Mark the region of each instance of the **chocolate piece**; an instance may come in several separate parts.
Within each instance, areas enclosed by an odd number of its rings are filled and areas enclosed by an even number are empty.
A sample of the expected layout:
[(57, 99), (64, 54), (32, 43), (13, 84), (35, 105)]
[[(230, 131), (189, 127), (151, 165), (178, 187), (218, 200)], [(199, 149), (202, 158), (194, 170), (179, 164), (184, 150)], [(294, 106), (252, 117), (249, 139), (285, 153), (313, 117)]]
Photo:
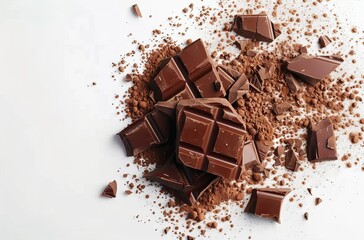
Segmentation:
[(246, 74), (241, 74), (241, 75), (237, 81), (232, 85), (229, 91), (228, 101), (232, 104), (235, 102), (245, 94), (249, 92), (249, 82), (245, 75)]
[(117, 182), (114, 180), (113, 182), (109, 182), (109, 183), (104, 190), (102, 194), (102, 196), (111, 198), (115, 198), (116, 197), (117, 189)]
[(222, 68), (224, 70), (236, 81), (241, 75), (241, 73), (239, 71), (235, 70), (232, 68), (228, 66), (222, 65), (218, 65), (218, 68)]
[(262, 188), (258, 189), (254, 189), (252, 192), (251, 197), (245, 209), (245, 212), (251, 213), (259, 216), (272, 219), (280, 223), (280, 215), (282, 203), (285, 197), (291, 190), (287, 188), (283, 188), (279, 189), (275, 188)]
[(198, 99), (182, 100), (177, 104), (177, 157), (178, 161), (189, 167), (205, 171), (229, 179), (238, 179), (243, 169), (242, 164), (243, 147), (246, 137), (245, 125), (242, 119), (226, 99), (220, 98), (214, 98), (210, 99)]
[(288, 72), (288, 73), (285, 74), (285, 79), (287, 86), (292, 94), (296, 93), (298, 91), (302, 88), (302, 84), (295, 78), (293, 74)]
[(267, 154), (273, 144), (273, 142), (268, 141), (256, 140), (255, 143), (257, 150), (260, 161), (261, 162), (263, 162), (264, 161)]
[(322, 199), (318, 197), (315, 199), (315, 204), (316, 206), (320, 204), (322, 201)]
[(300, 165), (299, 160), (295, 152), (291, 149), (286, 153), (285, 158), (285, 167), (290, 170), (293, 171), (297, 171), (299, 168), (301, 164)]
[(280, 35), (280, 31), (277, 25), (273, 25), (273, 24), (265, 13), (253, 15), (236, 15), (235, 17), (233, 29), (236, 33), (247, 38), (254, 39), (258, 41), (271, 42)]
[(132, 9), (135, 15), (139, 17), (143, 17), (142, 16), (141, 12), (137, 4), (134, 4), (132, 7)]
[(328, 36), (324, 35), (320, 37), (319, 40), (319, 44), (321, 48), (323, 48), (330, 44), (332, 41)]
[(236, 40), (235, 43), (239, 48), (241, 51), (244, 51), (249, 43), (249, 41), (247, 40)]
[(275, 155), (279, 158), (281, 158), (283, 156), (284, 152), (284, 147), (282, 146), (277, 146), (274, 153), (275, 153)]
[(335, 56), (313, 56), (306, 54), (302, 54), (295, 58), (288, 63), (287, 69), (297, 76), (301, 79), (312, 85), (316, 84), (327, 76), (339, 66), (344, 60), (340, 58)]
[(215, 64), (208, 54), (202, 40), (198, 39), (186, 47), (180, 54), (162, 61), (160, 65), (160, 70), (156, 76), (151, 82), (151, 88), (154, 92), (155, 101), (164, 101), (172, 99), (180, 99), (218, 97), (222, 97), (226, 95), (225, 89), (221, 87), (217, 88), (215, 87), (223, 85), (215, 68)]
[(312, 194), (312, 188), (307, 188), (307, 192), (308, 191), (311, 196)]
[(291, 108), (291, 104), (290, 104), (286, 102), (281, 102), (283, 103), (275, 104), (274, 104), (273, 108), (273, 112), (277, 115), (281, 115)]
[(261, 79), (256, 75), (254, 75), (252, 79), (250, 81), (250, 86), (255, 90), (258, 92), (261, 92), (263, 88), (263, 80)]
[(228, 90), (235, 82), (235, 81), (231, 75), (223, 68), (219, 66), (217, 67), (217, 71), (219, 75), (221, 81), (225, 90)]
[(316, 124), (312, 124), (308, 130), (307, 145), (307, 157), (309, 161), (320, 161), (333, 160), (337, 160), (337, 156), (335, 140), (334, 131), (330, 118), (326, 118), (319, 123), (315, 125)]
[(175, 163), (175, 155), (172, 155), (161, 167), (157, 167), (155, 170), (144, 175), (149, 180), (157, 182), (166, 188), (165, 189), (177, 198), (189, 205), (191, 205), (196, 202), (198, 198), (202, 195), (204, 191), (216, 181), (219, 178), (215, 176), (206, 172), (201, 171), (189, 168), (185, 166)]
[(148, 114), (144, 117), (134, 122), (119, 133), (118, 133), (125, 147), (127, 156), (132, 156), (142, 152), (151, 147), (157, 145), (167, 142), (170, 136), (171, 128), (175, 124), (173, 124), (175, 116), (173, 106), (175, 106), (176, 102), (167, 103), (159, 102), (154, 110)]
[(258, 72), (258, 74), (260, 78), (262, 81), (263, 83), (264, 81), (264, 80), (272, 78), (275, 70), (275, 66), (272, 64), (266, 64), (266, 65), (260, 68)]
[(305, 212), (304, 215), (305, 220), (308, 220), (309, 216), (308, 212)]
[(243, 150), (243, 162), (245, 170), (252, 169), (256, 166), (260, 164), (261, 164), (260, 158), (257, 150), (255, 142), (253, 140), (249, 140), (245, 142)]

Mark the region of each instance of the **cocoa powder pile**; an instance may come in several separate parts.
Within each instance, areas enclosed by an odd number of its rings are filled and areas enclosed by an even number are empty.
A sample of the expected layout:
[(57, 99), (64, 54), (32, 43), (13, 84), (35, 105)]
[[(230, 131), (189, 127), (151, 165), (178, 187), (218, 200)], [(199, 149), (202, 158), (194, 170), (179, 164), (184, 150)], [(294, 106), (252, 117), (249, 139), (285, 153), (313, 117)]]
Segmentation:
[[(113, 64), (115, 71), (114, 80), (118, 74), (131, 85), (126, 93), (115, 94), (114, 108), (121, 121), (128, 119), (135, 121), (153, 110), (155, 103), (151, 97), (150, 82), (158, 71), (158, 67), (161, 60), (178, 54), (184, 46), (193, 42), (189, 37), (182, 43), (174, 41), (167, 32), (171, 29), (179, 36), (185, 36), (189, 29), (204, 30), (209, 37), (205, 39), (210, 49), (211, 57), (222, 66), (238, 74), (245, 74), (248, 79), (253, 79), (258, 73), (264, 80), (260, 89), (254, 89), (237, 100), (233, 106), (246, 123), (248, 133), (258, 141), (268, 146), (269, 150), (264, 162), (259, 166), (245, 172), (241, 180), (231, 181), (221, 179), (207, 190), (193, 206), (188, 206), (171, 197), (155, 183), (146, 182), (139, 174), (123, 174), (126, 195), (134, 193), (143, 194), (146, 199), (150, 197), (142, 192), (147, 187), (157, 186), (160, 198), (166, 196), (170, 199), (167, 205), (158, 204), (156, 199), (149, 199), (160, 208), (164, 216), (162, 220), (165, 224), (164, 234), (172, 232), (181, 238), (194, 239), (185, 232), (198, 231), (198, 236), (204, 236), (208, 230), (215, 229), (224, 233), (224, 228), (219, 228), (219, 222), (228, 222), (231, 229), (236, 225), (231, 219), (231, 213), (226, 204), (235, 204), (238, 208), (243, 208), (249, 195), (254, 187), (293, 186), (296, 171), (312, 171), (316, 164), (308, 163), (306, 153), (306, 130), (310, 123), (316, 123), (329, 116), (335, 129), (346, 135), (353, 144), (363, 144), (364, 121), (357, 108), (362, 102), (362, 87), (364, 77), (359, 71), (351, 73), (345, 71), (345, 64), (356, 64), (354, 45), (360, 44), (355, 36), (346, 45), (341, 39), (348, 27), (339, 21), (335, 13), (329, 10), (320, 16), (313, 14), (300, 14), (287, 3), (279, 0), (273, 5), (264, 1), (244, 1), (244, 9), (240, 8), (241, 4), (233, 1), (220, 1), (217, 7), (189, 5), (183, 8), (179, 16), (170, 17), (164, 31), (156, 29), (152, 32), (153, 36), (149, 44), (142, 44), (135, 40), (131, 41), (137, 48), (124, 55), (121, 60)], [(292, 77), (285, 70), (286, 62), (305, 52), (312, 54), (340, 54), (345, 58), (345, 62), (332, 77), (327, 77), (312, 87), (299, 79), (296, 88), (288, 87)], [(243, 38), (231, 31), (235, 14), (259, 13), (264, 10), (279, 25), (283, 33), (281, 37), (269, 44)], [(166, 144), (148, 150), (135, 157), (134, 162), (143, 174), (149, 171), (157, 164), (162, 164), (173, 150)], [(319, 37), (330, 33), (330, 44), (336, 47), (329, 51), (324, 48), (314, 51), (312, 45), (319, 44)], [(302, 164), (295, 169), (289, 169), (284, 163), (289, 151), (293, 152)], [(302, 7), (309, 11), (320, 5), (323, 1), (303, 1), (294, 7)], [(352, 167), (350, 154), (339, 153), (347, 168)], [(130, 62), (137, 52), (141, 57), (141, 61)], [(194, 25), (186, 25), (185, 18), (193, 19)], [(290, 199), (291, 203), (299, 198), (295, 193)], [(350, 30), (355, 35), (359, 30), (353, 26)], [(179, 228), (181, 221), (185, 221), (184, 229)], [(359, 165), (359, 159), (355, 159), (354, 165)], [(306, 211), (304, 217), (307, 221), (309, 216)], [(356, 131), (345, 131), (354, 127)], [(208, 212), (211, 217), (206, 219)], [(319, 19), (321, 25), (316, 24)], [(329, 27), (334, 24), (334, 28)]]

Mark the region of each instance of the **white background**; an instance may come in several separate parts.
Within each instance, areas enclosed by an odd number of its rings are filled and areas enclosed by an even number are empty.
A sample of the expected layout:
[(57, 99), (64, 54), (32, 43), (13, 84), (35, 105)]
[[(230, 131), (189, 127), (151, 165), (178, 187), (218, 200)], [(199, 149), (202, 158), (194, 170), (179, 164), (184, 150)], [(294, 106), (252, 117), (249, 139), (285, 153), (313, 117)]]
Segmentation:
[[(151, 35), (151, 30), (166, 22), (166, 17), (177, 15), (188, 2), (155, 0), (151, 1), (109, 0), (105, 1), (89, 0), (60, 1), (40, 0), (0, 0), (0, 229), (0, 240), (23, 239), (145, 239), (159, 239), (166, 224), (157, 221), (160, 211), (153, 204), (153, 194), (147, 202), (142, 196), (133, 195), (126, 197), (122, 193), (125, 189), (121, 175), (116, 171), (132, 159), (126, 158), (120, 143), (114, 135), (126, 125), (115, 116), (115, 109), (111, 105), (115, 93), (122, 93), (126, 88), (120, 79), (113, 82), (111, 62), (119, 60), (119, 55), (135, 48), (126, 36), (131, 31), (139, 40), (147, 40)], [(255, 239), (347, 239), (362, 239), (364, 207), (364, 173), (357, 167), (347, 170), (341, 162), (320, 164), (317, 170), (302, 173), (297, 177), (311, 176), (308, 185), (314, 188), (315, 195), (323, 198), (323, 204), (314, 208), (314, 197), (308, 196), (305, 189), (298, 189), (297, 193), (302, 196), (303, 209), (297, 208), (297, 202), (285, 204), (283, 222), (279, 224), (245, 215), (238, 208), (233, 218), (236, 228), (230, 231), (226, 228), (225, 235), (213, 233), (211, 239), (247, 239), (250, 234)], [(342, 9), (344, 18), (352, 15), (353, 26), (363, 24), (364, 1), (337, 1), (330, 1)], [(99, 196), (106, 183), (115, 179), (119, 182), (119, 193), (117, 199), (107, 199)], [(138, 2), (144, 15), (152, 14), (153, 18), (136, 19), (131, 13), (130, 6)], [(357, 144), (353, 154), (363, 158), (362, 149)], [(310, 214), (310, 221), (304, 221), (301, 215), (307, 210)], [(341, 153), (347, 152), (350, 148), (342, 144)], [(134, 217), (139, 214), (143, 221), (138, 223)], [(128, 168), (128, 172), (136, 172), (136, 168)], [(150, 208), (154, 208), (156, 215), (150, 214)], [(163, 239), (175, 239), (172, 234)], [(96, 86), (87, 87), (96, 81)], [(347, 137), (340, 140), (347, 142)]]

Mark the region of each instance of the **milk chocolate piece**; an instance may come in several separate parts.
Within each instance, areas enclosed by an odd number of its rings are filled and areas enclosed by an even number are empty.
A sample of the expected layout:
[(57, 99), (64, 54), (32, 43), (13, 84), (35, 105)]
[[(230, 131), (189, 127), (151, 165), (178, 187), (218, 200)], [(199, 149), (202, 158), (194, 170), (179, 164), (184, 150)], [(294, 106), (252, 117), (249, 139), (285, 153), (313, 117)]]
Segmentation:
[(264, 161), (267, 154), (270, 149), (273, 145), (273, 142), (270, 141), (256, 140), (255, 143), (257, 150), (260, 161), (261, 162), (263, 162)]
[(222, 65), (218, 65), (218, 69), (221, 68), (227, 72), (235, 81), (241, 76), (241, 73), (238, 71), (228, 66)]
[(236, 15), (235, 17), (233, 29), (236, 33), (244, 37), (254, 39), (258, 41), (271, 42), (280, 35), (280, 31), (277, 25), (275, 25), (270, 21), (268, 17), (264, 12), (260, 14), (250, 15)]
[(324, 35), (320, 37), (319, 40), (319, 44), (321, 48), (323, 48), (330, 44), (332, 41), (328, 36)]
[(237, 81), (232, 85), (229, 91), (229, 94), (228, 99), (231, 104), (232, 104), (249, 92), (249, 82), (245, 75), (246, 74), (241, 74), (241, 75)]
[(251, 197), (245, 209), (245, 212), (251, 213), (259, 216), (272, 219), (280, 223), (280, 215), (282, 203), (285, 197), (291, 190), (287, 188), (283, 188), (279, 189), (275, 188), (262, 188), (258, 189), (254, 189), (252, 192)]
[(286, 84), (292, 94), (296, 93), (298, 91), (302, 88), (302, 84), (297, 80), (293, 74), (288, 72), (288, 73), (285, 74), (285, 78)]
[(167, 103), (160, 102), (156, 105), (154, 110), (142, 118), (134, 122), (123, 130), (118, 134), (120, 137), (125, 147), (127, 156), (132, 156), (142, 152), (151, 147), (159, 144), (166, 143), (169, 139), (172, 127), (174, 127), (175, 110), (174, 106), (175, 106), (177, 102), (173, 102)]
[(243, 158), (244, 170), (252, 169), (256, 166), (260, 164), (261, 164), (260, 158), (257, 150), (255, 142), (253, 140), (249, 140), (245, 142), (243, 150)]
[(297, 156), (295, 152), (291, 149), (286, 153), (285, 158), (285, 167), (290, 170), (293, 171), (297, 171), (301, 165)]
[(245, 125), (242, 119), (226, 99), (220, 98), (213, 98), (211, 99), (199, 99), (181, 100), (177, 106), (177, 157), (178, 161), (189, 167), (205, 171), (215, 175), (229, 179), (238, 179), (243, 169), (242, 162), (243, 148), (246, 137)]
[(190, 168), (176, 163), (175, 160), (175, 156), (174, 154), (161, 166), (156, 168), (155, 170), (144, 175), (148, 179), (157, 182), (166, 188), (165, 189), (177, 198), (187, 204), (191, 205), (196, 202), (206, 189), (210, 187), (214, 183), (218, 180), (218, 177), (208, 173)]
[(115, 198), (116, 197), (117, 189), (117, 183), (115, 180), (112, 182), (110, 182), (104, 190), (102, 194), (102, 196), (111, 198)]
[(316, 84), (327, 76), (339, 66), (344, 60), (340, 58), (335, 56), (313, 56), (306, 54), (302, 54), (295, 58), (288, 63), (287, 69), (297, 76), (301, 79), (312, 85)]
[(186, 47), (180, 54), (168, 59), (164, 60), (161, 64), (159, 73), (156, 76), (151, 82), (151, 89), (153, 90), (156, 101), (165, 101), (171, 99), (183, 99), (196, 98), (223, 97), (227, 94), (223, 87), (215, 88), (223, 85), (215, 68), (215, 64), (209, 55), (202, 40), (198, 39)]
[(317, 124), (311, 124), (308, 130), (307, 145), (307, 157), (309, 161), (320, 161), (333, 160), (337, 160), (337, 154), (335, 141), (334, 130), (330, 118), (326, 118)]
[(250, 78), (250, 86), (255, 90), (258, 92), (261, 92), (263, 88), (263, 80), (261, 79), (256, 75), (255, 74), (251, 80)]
[(132, 7), (132, 9), (135, 15), (139, 17), (143, 17), (142, 16), (141, 12), (137, 4), (134, 4)]
[(228, 90), (235, 82), (234, 78), (223, 68), (219, 66), (217, 67), (217, 71), (219, 75), (220, 79), (225, 90)]
[(277, 115), (281, 115), (291, 108), (291, 104), (290, 104), (286, 102), (281, 102), (283, 103), (275, 104), (274, 104), (273, 108), (273, 112)]

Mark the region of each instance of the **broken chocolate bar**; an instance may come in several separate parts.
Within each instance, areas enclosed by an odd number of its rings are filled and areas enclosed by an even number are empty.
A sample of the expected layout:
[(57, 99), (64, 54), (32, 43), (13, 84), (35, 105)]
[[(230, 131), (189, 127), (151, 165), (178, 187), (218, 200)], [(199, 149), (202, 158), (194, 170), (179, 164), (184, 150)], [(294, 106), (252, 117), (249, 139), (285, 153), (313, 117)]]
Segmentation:
[(157, 182), (166, 188), (165, 189), (177, 198), (187, 204), (191, 205), (196, 202), (206, 189), (210, 187), (212, 184), (218, 180), (218, 177), (208, 173), (190, 168), (176, 163), (175, 160), (175, 155), (173, 155), (161, 166), (156, 168), (155, 170), (144, 175), (148, 179)]
[(282, 203), (285, 197), (291, 190), (287, 188), (275, 189), (277, 188), (261, 188), (259, 189), (254, 189), (251, 195), (251, 197), (245, 209), (245, 212), (254, 214), (263, 217), (272, 219), (280, 223), (280, 215)]
[(265, 13), (260, 14), (252, 15), (236, 15), (235, 17), (233, 29), (236, 33), (244, 37), (254, 39), (258, 41), (271, 42), (280, 35), (280, 31), (277, 26), (273, 24)]
[(116, 197), (117, 189), (117, 183), (114, 179), (114, 181), (109, 183), (104, 190), (102, 194), (102, 196), (111, 198), (115, 198)]
[(218, 98), (210, 99), (199, 99), (181, 100), (177, 106), (177, 157), (178, 161), (189, 167), (205, 171), (215, 175), (229, 179), (238, 179), (243, 170), (242, 159), (244, 143), (247, 135), (244, 122), (231, 105), (226, 99)]
[(249, 92), (249, 82), (245, 75), (246, 74), (241, 74), (241, 75), (237, 81), (232, 85), (229, 91), (228, 101), (232, 104), (238, 100), (238, 99), (243, 97), (245, 94)]
[(337, 160), (337, 156), (335, 138), (333, 126), (330, 118), (326, 118), (317, 124), (311, 124), (308, 130), (307, 145), (307, 156), (308, 160), (313, 161)]
[(285, 156), (285, 167), (290, 170), (293, 171), (297, 171), (301, 165), (298, 158), (296, 154), (293, 150), (294, 149), (289, 149)]
[(287, 69), (291, 72), (296, 75), (301, 79), (312, 85), (316, 84), (327, 76), (339, 66), (343, 61), (340, 57), (332, 56), (313, 56), (306, 54), (302, 54), (288, 62)]
[(166, 101), (172, 99), (181, 100), (179, 99), (200, 98), (223, 97), (227, 94), (223, 87), (215, 87), (218, 86), (224, 86), (215, 67), (215, 64), (209, 55), (202, 40), (198, 39), (186, 47), (180, 54), (162, 61), (159, 72), (151, 82), (151, 88), (154, 92), (154, 97), (156, 101)]
[(175, 107), (178, 102), (159, 102), (155, 107), (155, 109), (144, 117), (134, 122), (119, 133), (118, 133), (125, 147), (127, 156), (132, 156), (142, 152), (151, 147), (157, 145), (167, 142), (170, 137), (171, 131), (171, 127), (174, 126), (175, 111)]

